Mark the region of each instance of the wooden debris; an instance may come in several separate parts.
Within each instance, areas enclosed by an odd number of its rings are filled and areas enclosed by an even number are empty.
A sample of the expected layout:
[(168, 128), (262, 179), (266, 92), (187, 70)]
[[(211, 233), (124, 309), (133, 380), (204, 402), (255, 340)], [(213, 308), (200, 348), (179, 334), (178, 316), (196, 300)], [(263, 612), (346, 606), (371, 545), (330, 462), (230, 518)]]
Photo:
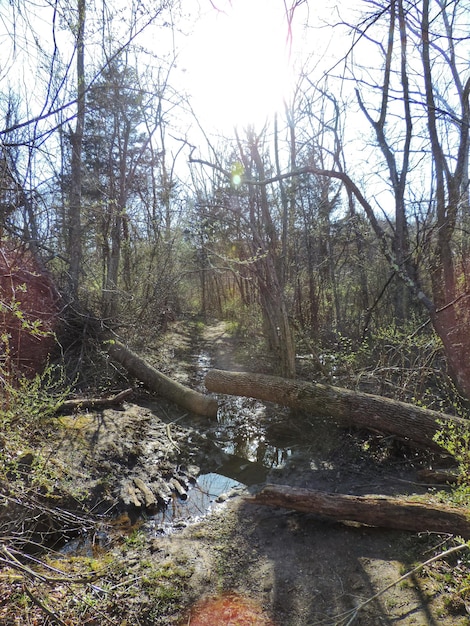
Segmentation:
[(58, 412), (81, 410), (100, 408), (104, 408), (119, 405), (133, 394), (133, 388), (128, 388), (110, 397), (96, 398), (83, 398), (71, 399), (63, 401), (58, 408)]
[[(124, 506), (131, 509), (137, 508), (141, 511), (145, 511), (152, 513), (159, 509), (165, 509), (175, 495), (182, 500), (186, 500), (188, 496), (189, 483), (197, 481), (194, 475), (183, 473), (179, 470), (175, 469), (171, 471), (165, 472), (163, 476), (152, 476), (153, 472), (149, 472), (147, 479), (145, 475), (137, 476), (125, 479), (120, 491), (120, 499)], [(192, 472), (198, 472), (198, 468), (191, 466)]]
[(404, 498), (395, 498), (383, 496), (363, 496), (336, 494), (281, 485), (268, 484), (255, 496), (245, 498), (249, 502), (256, 504), (281, 507), (314, 514), (338, 521), (358, 522), (365, 525), (418, 532), (432, 532), (456, 535), (470, 539), (470, 518), (466, 509), (454, 508), (435, 503), (426, 503)]
[(458, 428), (467, 428), (468, 424), (466, 420), (399, 401), (375, 395), (333, 386), (253, 373), (209, 370), (204, 381), (208, 391), (250, 397), (308, 411), (314, 415), (333, 418), (341, 424), (394, 435), (399, 438), (432, 449), (443, 451), (434, 440), (435, 433), (449, 423)]
[(112, 359), (124, 367), (131, 376), (141, 381), (150, 391), (158, 394), (180, 406), (194, 413), (213, 418), (217, 417), (218, 405), (216, 400), (193, 390), (171, 379), (151, 366), (118, 341), (112, 340), (104, 343), (105, 348)]
[(178, 495), (180, 499), (185, 500), (188, 498), (187, 490), (180, 480), (176, 479), (178, 478), (172, 477), (174, 478), (170, 479), (170, 483), (171, 487), (175, 490)]
[(140, 508), (142, 504), (141, 500), (138, 498), (135, 486), (129, 481), (126, 481), (121, 488), (120, 497), (125, 506), (127, 507), (131, 506), (132, 507)]
[(148, 510), (154, 508), (157, 504), (157, 500), (152, 490), (145, 484), (143, 480), (137, 477), (134, 477), (133, 480), (136, 487), (139, 490), (143, 497), (145, 506)]
[(172, 491), (170, 486), (167, 482), (162, 479), (157, 480), (152, 482), (152, 487), (154, 491), (157, 495), (159, 501), (163, 507), (167, 506), (171, 500), (172, 495)]

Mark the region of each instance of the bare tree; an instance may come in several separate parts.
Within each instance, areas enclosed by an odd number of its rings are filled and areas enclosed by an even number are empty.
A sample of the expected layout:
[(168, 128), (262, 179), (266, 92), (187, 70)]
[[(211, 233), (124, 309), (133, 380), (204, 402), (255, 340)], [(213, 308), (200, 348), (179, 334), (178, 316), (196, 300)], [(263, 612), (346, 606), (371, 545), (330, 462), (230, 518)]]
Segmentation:
[(81, 213), (82, 177), (82, 150), (85, 122), (86, 106), (85, 99), (86, 89), (85, 66), (84, 62), (85, 46), (86, 0), (77, 0), (76, 45), (77, 110), (75, 128), (71, 135), (71, 152), (70, 201), (68, 221), (69, 225), (68, 254), (69, 258), (70, 298), (77, 301), (80, 275), (82, 263), (82, 236)]
[[(467, 63), (460, 61), (459, 42), (468, 45), (470, 38), (467, 33), (462, 39), (469, 7), (466, 2), (445, 3), (437, 0), (432, 8), (429, 0), (423, 0), (420, 18), (421, 54), (424, 79), (425, 108), (434, 176), (433, 195), (435, 206), (435, 235), (431, 244), (432, 266), (432, 285), (434, 304), (431, 315), (435, 327), (444, 344), (450, 367), (458, 386), (466, 396), (470, 398), (470, 344), (468, 340), (470, 329), (470, 290), (468, 286), (470, 271), (468, 259), (457, 259), (455, 252), (455, 235), (461, 210), (468, 211), (468, 165), (470, 110), (469, 100), (470, 90), (470, 71)], [(438, 72), (443, 71), (451, 77), (446, 85), (440, 84)], [(456, 102), (451, 101), (452, 91), (457, 95)], [(435, 24), (436, 20), (441, 23), (441, 31)]]
[[(354, 181), (352, 163), (347, 161), (345, 170), (336, 161), (330, 169), (314, 164), (261, 182), (266, 185), (294, 175), (307, 174), (339, 180), (363, 210), (394, 273), (426, 309), (443, 345), (454, 381), (465, 396), (470, 397), (470, 346), (469, 267), (468, 260), (459, 256), (457, 241), (459, 221), (468, 209), (468, 179), (470, 70), (466, 61), (469, 39), (467, 28), (468, 3), (464, 0), (454, 2), (393, 0), (389, 3), (367, 2), (371, 10), (358, 24), (352, 26), (354, 55), (347, 55), (348, 78), (355, 84), (358, 105), (374, 133), (377, 165), (384, 164), (394, 204), (394, 215), (379, 214), (372, 193)], [(424, 251), (410, 245), (411, 218), (418, 218), (413, 212), (414, 186), (424, 184), (429, 188), (425, 221), (412, 227), (423, 233), (420, 243)], [(395, 303), (398, 319), (408, 314), (403, 294), (397, 292)], [(377, 184), (386, 179), (381, 169), (376, 178)], [(375, 66), (372, 62), (376, 57), (381, 65)], [(359, 63), (365, 56), (368, 65)], [(366, 47), (361, 56), (361, 44)]]
[[(281, 187), (281, 239), (272, 212), (273, 200), (268, 197), (267, 187), (262, 184), (257, 188), (251, 185), (249, 195), (249, 222), (253, 245), (253, 269), (257, 280), (266, 333), (270, 347), (278, 364), (280, 374), (290, 378), (295, 377), (295, 342), (285, 294), (285, 257), (279, 255), (278, 249), (285, 250), (286, 243), (284, 233), (287, 229), (289, 204), (284, 189)], [(265, 167), (260, 148), (264, 136), (256, 136), (253, 131), (248, 131), (246, 146), (238, 139), (238, 145), (245, 171), (249, 178), (262, 181), (266, 178)]]

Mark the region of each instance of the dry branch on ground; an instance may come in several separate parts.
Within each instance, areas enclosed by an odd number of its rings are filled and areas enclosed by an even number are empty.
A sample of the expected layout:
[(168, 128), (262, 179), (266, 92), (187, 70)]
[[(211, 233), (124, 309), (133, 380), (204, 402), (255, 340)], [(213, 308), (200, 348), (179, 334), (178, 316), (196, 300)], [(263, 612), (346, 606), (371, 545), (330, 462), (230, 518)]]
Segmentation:
[(105, 408), (122, 404), (127, 399), (133, 394), (133, 389), (129, 388), (110, 396), (97, 398), (76, 398), (63, 401), (57, 409), (62, 412), (69, 411), (82, 410), (100, 408)]

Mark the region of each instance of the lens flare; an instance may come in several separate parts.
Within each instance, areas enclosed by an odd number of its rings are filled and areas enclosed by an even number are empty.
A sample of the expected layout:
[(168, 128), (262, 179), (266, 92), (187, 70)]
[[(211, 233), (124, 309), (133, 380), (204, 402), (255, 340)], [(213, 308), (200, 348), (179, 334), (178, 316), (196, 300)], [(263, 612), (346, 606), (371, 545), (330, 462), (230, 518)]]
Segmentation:
[(267, 617), (261, 608), (252, 600), (244, 598), (235, 594), (229, 594), (219, 597), (207, 599), (199, 603), (192, 609), (188, 620), (183, 623), (191, 626), (276, 626), (274, 622)]

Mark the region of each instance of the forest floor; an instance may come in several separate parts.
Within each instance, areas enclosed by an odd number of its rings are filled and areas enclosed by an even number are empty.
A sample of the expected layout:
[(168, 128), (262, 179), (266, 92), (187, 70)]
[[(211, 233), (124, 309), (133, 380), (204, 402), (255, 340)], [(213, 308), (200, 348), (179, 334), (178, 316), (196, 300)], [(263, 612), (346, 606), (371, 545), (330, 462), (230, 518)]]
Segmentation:
[[(217, 422), (187, 414), (142, 392), (121, 407), (59, 417), (42, 451), (63, 481), (67, 481), (76, 501), (86, 501), (91, 492), (102, 523), (39, 559), (31, 575), (17, 567), (0, 568), (0, 624), (97, 624), (175, 626), (234, 624), (256, 626), (337, 626), (341, 625), (462, 626), (470, 623), (470, 607), (466, 600), (470, 579), (466, 551), (428, 565), (373, 599), (374, 595), (429, 558), (456, 544), (455, 538), (432, 534), (416, 534), (328, 521), (309, 514), (255, 505), (245, 497), (267, 482), (341, 493), (399, 495), (432, 493), (427, 485), (419, 484), (415, 472), (430, 463), (430, 457), (382, 437), (343, 430), (328, 421), (245, 400), (221, 399), (221, 416)], [(204, 326), (195, 324), (190, 329), (178, 324), (158, 343), (146, 347), (142, 355), (175, 379), (202, 390), (204, 370), (210, 367), (259, 371), (265, 368), (248, 343), (240, 343), (221, 322)], [(173, 496), (167, 513), (139, 515), (123, 506), (130, 485), (148, 482), (169, 481), (182, 476), (189, 489), (186, 501)], [(224, 610), (234, 612), (232, 622), (203, 617), (207, 598), (224, 598)], [(215, 488), (198, 486), (204, 476), (219, 482)], [(247, 603), (251, 617), (242, 617), (243, 602)], [(227, 477), (227, 493), (220, 486), (220, 478)]]

